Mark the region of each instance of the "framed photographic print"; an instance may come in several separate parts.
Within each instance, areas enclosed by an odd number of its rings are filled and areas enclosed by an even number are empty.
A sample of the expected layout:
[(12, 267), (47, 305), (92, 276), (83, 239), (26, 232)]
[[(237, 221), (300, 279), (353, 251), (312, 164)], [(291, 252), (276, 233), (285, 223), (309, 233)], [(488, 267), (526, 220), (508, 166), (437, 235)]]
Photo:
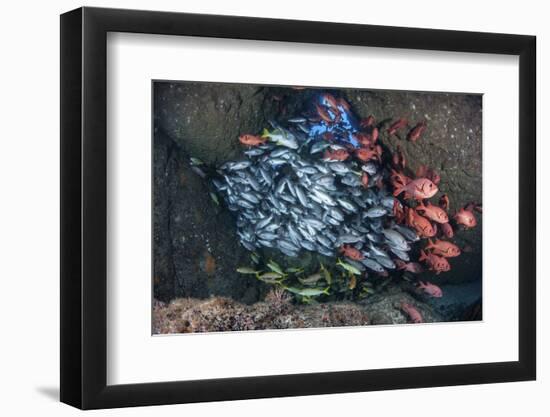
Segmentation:
[(530, 36), (126, 10), (82, 8), (61, 15), (61, 331), (61, 401), (85, 409), (531, 380), (536, 376), (535, 327), (535, 38)]

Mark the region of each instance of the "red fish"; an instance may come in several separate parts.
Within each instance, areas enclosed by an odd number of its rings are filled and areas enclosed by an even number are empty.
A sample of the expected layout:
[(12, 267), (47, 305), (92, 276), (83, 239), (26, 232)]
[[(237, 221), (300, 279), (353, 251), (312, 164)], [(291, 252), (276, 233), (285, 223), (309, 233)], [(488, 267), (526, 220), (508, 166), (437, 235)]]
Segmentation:
[(468, 203), (464, 208), (469, 211), (473, 211), (474, 210), (480, 213), (482, 213), (482, 208), (481, 204), (480, 204), (472, 202), (470, 203)]
[(430, 169), (427, 176), (434, 184), (439, 185), (441, 178), (439, 174), (432, 169)]
[(449, 219), (447, 214), (445, 210), (428, 202), (426, 206), (421, 202), (416, 208), (416, 210), (421, 212), (421, 214), (431, 220), (441, 224), (448, 223)]
[(375, 120), (374, 116), (370, 115), (366, 118), (361, 120), (360, 123), (361, 128), (365, 128), (364, 129), (374, 126), (375, 122)]
[(369, 147), (373, 146), (375, 142), (371, 134), (370, 134), (358, 132), (353, 134), (353, 137), (359, 142), (361, 146), (365, 147)]
[(407, 223), (410, 227), (414, 228), (421, 237), (433, 237), (437, 233), (437, 229), (433, 226), (429, 220), (424, 217), (420, 215), (413, 209), (409, 209), (408, 214)]
[(387, 132), (390, 136), (396, 133), (397, 131), (398, 130), (406, 126), (408, 122), (406, 119), (402, 118), (401, 118), (395, 122), (388, 128)]
[(423, 323), (423, 318), (420, 312), (415, 307), (410, 304), (403, 302), (402, 302), (400, 306), (402, 311), (406, 313), (410, 320), (414, 323)]
[(334, 120), (334, 118), (330, 116), (330, 115), (327, 110), (326, 110), (321, 106), (317, 104), (315, 106), (318, 114), (321, 118), (323, 120), (328, 123), (332, 123)]
[(449, 209), (450, 205), (449, 196), (448, 198), (447, 194), (445, 194), (441, 196), (439, 200), (439, 205), (442, 209), (447, 210)]
[(437, 275), (441, 272), (447, 272), (452, 268), (446, 258), (431, 253), (427, 253), (421, 250), (421, 255), (418, 261), (425, 261), (431, 271), (434, 271)]
[(405, 156), (401, 149), (402, 148), (398, 145), (395, 152), (393, 153), (392, 158), (392, 162), (395, 168), (403, 170), (405, 169), (407, 164)]
[(380, 147), (380, 150), (376, 147), (372, 148), (360, 148), (356, 150), (355, 154), (357, 158), (364, 162), (365, 162), (369, 161), (373, 159), (377, 159), (379, 161), (381, 160), (381, 156), (379, 152), (381, 149)]
[(344, 149), (338, 149), (333, 151), (327, 150), (325, 151), (324, 155), (324, 159), (330, 160), (341, 161), (345, 161), (349, 156), (349, 152)]
[(412, 179), (406, 176), (403, 172), (397, 171), (392, 169), (390, 177), (390, 179), (395, 188), (398, 186), (402, 185), (406, 185), (413, 181), (412, 180)]
[(427, 124), (424, 120), (423, 122), (419, 122), (408, 134), (407, 138), (413, 143), (417, 141), (425, 131), (427, 128)]
[(356, 261), (364, 260), (364, 256), (360, 251), (353, 247), (348, 245), (344, 245), (340, 247), (340, 252), (342, 252), (344, 256)]
[(416, 178), (425, 177), (429, 179), (437, 185), (439, 184), (441, 179), (439, 174), (436, 173), (433, 169), (428, 167), (425, 165), (420, 165), (417, 170), (416, 173)]
[(349, 112), (351, 110), (351, 106), (349, 104), (345, 99), (341, 98), (339, 98), (338, 100), (337, 98), (337, 103), (347, 111)]
[(397, 223), (401, 224), (405, 222), (407, 217), (405, 213), (403, 205), (402, 205), (400, 201), (396, 199), (394, 200), (393, 209), (393, 214), (395, 218)]
[(419, 263), (415, 262), (405, 262), (399, 259), (395, 259), (394, 262), (397, 266), (397, 270), (402, 270), (410, 272), (416, 274), (423, 272), (423, 268), (422, 267)]
[(260, 136), (249, 134), (243, 134), (239, 136), (239, 140), (242, 144), (250, 146), (257, 146), (263, 144), (267, 141), (267, 138), (263, 138)]
[(471, 210), (468, 210), (464, 208), (462, 208), (455, 214), (454, 218), (457, 223), (462, 225), (466, 228), (474, 228), (477, 224), (476, 218)]
[(394, 152), (392, 155), (392, 162), (395, 167), (399, 168), (400, 162), (399, 156), (397, 152)]
[(440, 298), (443, 296), (443, 292), (440, 287), (429, 282), (423, 283), (425, 282), (419, 281), (419, 286), (417, 287), (425, 293), (431, 296), (436, 298)]
[(450, 223), (443, 223), (445, 224), (441, 224), (441, 229), (445, 237), (446, 236), (448, 238), (453, 238), (454, 236), (454, 232), (452, 227)]
[(367, 188), (369, 183), (369, 178), (367, 173), (363, 173), (361, 177), (361, 182), (364, 187)]
[(434, 196), (438, 191), (438, 187), (430, 180), (426, 178), (418, 178), (413, 180), (407, 184), (395, 188), (393, 195), (397, 196), (403, 192), (405, 192), (405, 198), (412, 198), (417, 200), (421, 200), (430, 198)]
[(371, 132), (371, 136), (373, 143), (377, 143), (376, 142), (379, 136), (379, 131), (377, 127), (374, 127)]
[(328, 107), (332, 108), (333, 110), (337, 110), (338, 102), (334, 96), (328, 93), (324, 93), (321, 97), (322, 101), (324, 101)]
[(459, 247), (454, 244), (450, 242), (437, 239), (434, 243), (431, 239), (428, 240), (429, 244), (424, 248), (427, 250), (431, 250), (432, 253), (445, 257), (458, 257), (461, 253)]

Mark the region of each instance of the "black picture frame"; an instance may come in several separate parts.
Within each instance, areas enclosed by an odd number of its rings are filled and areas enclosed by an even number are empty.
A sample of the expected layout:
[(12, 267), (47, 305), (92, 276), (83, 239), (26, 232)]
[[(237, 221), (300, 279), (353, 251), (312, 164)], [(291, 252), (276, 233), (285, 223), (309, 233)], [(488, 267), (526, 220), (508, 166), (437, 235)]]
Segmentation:
[[(95, 8), (84, 7), (61, 15), (61, 355), (61, 401), (81, 409), (89, 409), (321, 394), (532, 380), (536, 378), (536, 249), (536, 119), (536, 38), (531, 36), (301, 21)], [(106, 41), (108, 32), (122, 32), (345, 45), (517, 55), (519, 59), (519, 361), (506, 362), (266, 376), (107, 386), (107, 350), (106, 331), (107, 325), (106, 302), (107, 184)]]

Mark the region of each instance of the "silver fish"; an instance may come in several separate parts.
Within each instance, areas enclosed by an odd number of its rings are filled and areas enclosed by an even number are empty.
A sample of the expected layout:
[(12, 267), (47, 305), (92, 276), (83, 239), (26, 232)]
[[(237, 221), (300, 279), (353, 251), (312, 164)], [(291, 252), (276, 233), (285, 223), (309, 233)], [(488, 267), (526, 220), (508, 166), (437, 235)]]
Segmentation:
[(329, 168), (337, 174), (342, 175), (344, 175), (350, 172), (350, 169), (344, 163), (340, 162), (333, 162), (329, 164)]
[(309, 204), (306, 195), (303, 190), (300, 186), (296, 186), (294, 187), (295, 189), (296, 195), (301, 204), (305, 207), (307, 207)]
[(344, 208), (344, 209), (354, 213), (357, 212), (357, 208), (354, 204), (347, 200), (343, 198), (337, 198), (337, 200), (338, 204)]
[(241, 170), (247, 168), (251, 166), (252, 162), (248, 160), (244, 160), (246, 161), (241, 161), (232, 163), (228, 166), (228, 170), (231, 171)]
[(293, 117), (286, 120), (290, 123), (303, 123), (307, 121), (307, 119), (303, 117)]
[(404, 236), (406, 240), (411, 241), (409, 242), (414, 242), (419, 240), (419, 238), (416, 232), (412, 229), (405, 226), (397, 225), (398, 224), (394, 225), (394, 229)]
[(316, 142), (311, 146), (310, 150), (310, 154), (313, 154), (321, 152), (325, 149), (329, 147), (331, 145), (327, 142)]
[(404, 237), (398, 232), (394, 230), (390, 229), (383, 229), (382, 232), (390, 245), (400, 250), (408, 250), (409, 246)]
[(364, 265), (368, 268), (376, 272), (383, 273), (385, 270), (382, 265), (381, 265), (377, 262), (375, 260), (368, 258), (366, 258), (361, 261), (363, 265)]
[(387, 210), (383, 207), (379, 206), (375, 206), (366, 211), (364, 214), (365, 217), (374, 218), (382, 217), (383, 216), (387, 214)]

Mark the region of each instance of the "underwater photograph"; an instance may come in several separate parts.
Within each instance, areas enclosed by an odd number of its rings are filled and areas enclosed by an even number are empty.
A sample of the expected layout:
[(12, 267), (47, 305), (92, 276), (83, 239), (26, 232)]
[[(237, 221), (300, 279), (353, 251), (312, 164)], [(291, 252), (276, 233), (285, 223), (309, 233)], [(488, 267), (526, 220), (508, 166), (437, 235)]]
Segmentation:
[(334, 327), (482, 321), (482, 98), (481, 94), (177, 81), (152, 81), (153, 270), (152, 334), (162, 334)]

